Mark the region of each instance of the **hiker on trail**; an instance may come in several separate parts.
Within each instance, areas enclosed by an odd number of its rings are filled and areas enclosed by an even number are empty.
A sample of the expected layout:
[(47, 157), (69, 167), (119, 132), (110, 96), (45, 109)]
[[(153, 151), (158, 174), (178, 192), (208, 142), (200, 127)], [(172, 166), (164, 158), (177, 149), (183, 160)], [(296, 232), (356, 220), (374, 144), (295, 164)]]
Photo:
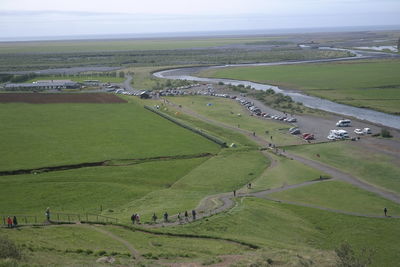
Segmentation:
[(132, 224), (135, 224), (136, 218), (136, 214), (134, 214), (136, 213), (132, 214), (131, 218)]
[(192, 210), (192, 213), (193, 221), (196, 220), (196, 211), (194, 210)]
[(155, 213), (153, 213), (152, 219), (155, 224), (157, 220), (157, 217)]
[(189, 220), (188, 218), (189, 216), (187, 211), (185, 211), (185, 214), (184, 214), (186, 222), (190, 221)]
[(50, 208), (48, 207), (45, 212), (45, 214), (47, 221), (50, 221)]
[(178, 214), (178, 219), (180, 225), (182, 223), (182, 219), (180, 211)]
[(16, 216), (13, 216), (13, 226), (16, 227), (17, 227), (18, 223)]
[(166, 211), (164, 214), (164, 221), (167, 222), (168, 222), (168, 214)]
[(13, 222), (10, 216), (8, 216), (7, 219), (7, 226), (8, 228), (12, 228), (13, 226)]
[(138, 225), (139, 223), (140, 225), (140, 215), (138, 214), (137, 213), (135, 218)]
[(272, 134), (270, 137), (270, 140), (274, 139), (273, 138)]
[(250, 182), (248, 185), (248, 189), (251, 189), (252, 184)]
[(235, 198), (236, 196), (236, 190), (233, 190), (233, 194)]
[(253, 132), (253, 136), (256, 136), (255, 132)]
[(387, 216), (387, 208), (385, 206), (384, 211), (385, 216)]

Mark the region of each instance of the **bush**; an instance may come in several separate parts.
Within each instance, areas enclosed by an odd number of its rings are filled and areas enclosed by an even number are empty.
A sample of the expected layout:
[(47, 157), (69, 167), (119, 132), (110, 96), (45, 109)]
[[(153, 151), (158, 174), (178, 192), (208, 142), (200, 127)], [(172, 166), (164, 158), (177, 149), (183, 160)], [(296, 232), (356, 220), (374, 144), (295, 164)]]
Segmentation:
[(384, 128), (382, 129), (381, 130), (381, 136), (385, 138), (389, 138), (393, 136), (391, 135), (389, 130), (385, 128)]
[(20, 248), (12, 241), (8, 239), (8, 238), (4, 236), (0, 236), (0, 259), (3, 258), (3, 259), (8, 258), (17, 259), (21, 259), (22, 255)]
[(342, 243), (339, 247), (335, 249), (335, 251), (338, 257), (337, 264), (338, 267), (365, 267), (371, 264), (372, 262), (372, 256), (374, 252), (373, 250), (369, 249), (364, 249), (358, 254), (355, 253), (350, 244), (346, 242), (347, 243)]

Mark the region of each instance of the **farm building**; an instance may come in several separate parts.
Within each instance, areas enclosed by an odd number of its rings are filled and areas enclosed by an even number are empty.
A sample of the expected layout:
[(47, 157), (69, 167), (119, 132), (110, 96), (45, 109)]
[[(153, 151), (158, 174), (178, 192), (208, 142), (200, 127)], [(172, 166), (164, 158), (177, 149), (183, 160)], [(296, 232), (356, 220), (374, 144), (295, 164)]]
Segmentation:
[(58, 89), (73, 89), (80, 88), (80, 87), (79, 83), (68, 80), (42, 80), (37, 82), (29, 83), (11, 83), (4, 85), (4, 89), (9, 91), (16, 90), (37, 90)]

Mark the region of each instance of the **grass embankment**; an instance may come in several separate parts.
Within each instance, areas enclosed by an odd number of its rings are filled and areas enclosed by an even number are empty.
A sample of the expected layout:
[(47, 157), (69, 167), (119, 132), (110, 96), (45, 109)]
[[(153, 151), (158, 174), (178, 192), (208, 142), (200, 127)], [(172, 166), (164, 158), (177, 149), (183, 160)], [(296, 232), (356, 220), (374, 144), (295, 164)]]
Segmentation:
[(268, 195), (276, 199), (308, 204), (344, 211), (370, 215), (384, 215), (383, 210), (385, 206), (388, 210), (390, 215), (400, 216), (400, 207), (395, 203), (382, 198), (375, 194), (358, 188), (345, 182), (337, 181), (328, 181), (320, 183), (306, 186), (301, 188), (296, 188)]
[(1, 142), (0, 147), (2, 154), (0, 162), (0, 170), (26, 169), (89, 162), (93, 162), (111, 159), (121, 159), (192, 154), (207, 152), (215, 153), (221, 150), (219, 146), (204, 138), (178, 126), (145, 109), (137, 103), (127, 104), (0, 104), (0, 120), (2, 124), (1, 139), (8, 142)]
[(314, 95), (346, 104), (362, 107), (366, 107), (390, 113), (399, 113), (400, 99), (400, 79), (398, 74), (400, 70), (400, 60), (363, 60), (365, 61), (304, 64), (298, 65), (265, 66), (259, 67), (245, 67), (211, 70), (203, 73), (203, 76), (244, 80), (248, 80), (268, 84), (278, 85), (284, 88), (301, 90), (308, 94)]
[[(396, 265), (399, 259), (400, 251), (396, 241), (400, 238), (399, 229), (400, 220), (391, 219), (381, 219), (365, 218), (339, 214), (309, 208), (277, 203), (260, 199), (249, 198), (238, 201), (238, 205), (227, 213), (211, 217), (208, 221), (199, 221), (189, 225), (162, 230), (171, 232), (205, 234), (228, 238), (238, 239), (268, 248), (264, 255), (269, 256), (277, 249), (287, 252), (285, 261), (291, 260), (292, 266), (298, 266), (304, 259), (308, 259), (320, 266), (335, 265), (335, 256), (331, 251), (345, 241), (349, 242), (357, 252), (364, 248), (376, 249), (372, 266), (391, 266)], [(289, 257), (290, 253), (298, 257)], [(273, 256), (271, 260), (277, 260)]]
[[(390, 191), (400, 193), (400, 182), (399, 178), (400, 174), (400, 169), (398, 165), (398, 159), (389, 155), (380, 153), (376, 150), (373, 154), (371, 151), (350, 142), (333, 142), (335, 143), (330, 143), (302, 146), (298, 146), (288, 147), (287, 150), (296, 154), (333, 166), (365, 181)], [(320, 157), (317, 156), (319, 153)]]
[(114, 210), (129, 202), (142, 197), (151, 192), (161, 190), (169, 187), (209, 158), (150, 162), (129, 166), (85, 168), (74, 170), (51, 172), (32, 175), (0, 176), (0, 208), (1, 214), (30, 214), (42, 216), (45, 208), (50, 206), (53, 212), (76, 213), (82, 214), (86, 212), (101, 213), (101, 209), (106, 210)]
[(129, 222), (130, 216), (134, 213), (139, 213), (142, 217), (144, 221), (151, 221), (151, 217), (154, 211), (161, 220), (162, 214), (167, 211), (171, 215), (194, 209), (203, 198), (210, 195), (232, 191), (240, 188), (260, 175), (266, 167), (268, 163), (267, 159), (258, 151), (233, 151), (225, 150), (218, 155), (211, 158), (191, 171), (167, 188), (153, 191), (141, 198), (133, 201), (126, 205), (121, 209), (112, 213), (124, 222)]
[(290, 159), (289, 158), (277, 156), (271, 153), (270, 156), (273, 160), (277, 161), (276, 166), (269, 169), (260, 176), (252, 183), (252, 187), (251, 192), (261, 191), (263, 190), (281, 187), (289, 185), (298, 184), (304, 182), (318, 179), (322, 175), (324, 178), (329, 176), (328, 175), (301, 163)]
[(233, 127), (244, 129), (250, 132), (255, 132), (257, 136), (261, 137), (267, 141), (279, 145), (299, 144), (303, 141), (289, 134), (288, 135), (288, 130), (292, 125), (259, 118), (250, 115), (250, 113), (242, 106), (233, 100), (222, 98), (207, 96), (185, 96), (183, 97), (169, 97), (168, 100), (174, 103), (179, 104), (204, 116), (209, 118), (229, 125)]

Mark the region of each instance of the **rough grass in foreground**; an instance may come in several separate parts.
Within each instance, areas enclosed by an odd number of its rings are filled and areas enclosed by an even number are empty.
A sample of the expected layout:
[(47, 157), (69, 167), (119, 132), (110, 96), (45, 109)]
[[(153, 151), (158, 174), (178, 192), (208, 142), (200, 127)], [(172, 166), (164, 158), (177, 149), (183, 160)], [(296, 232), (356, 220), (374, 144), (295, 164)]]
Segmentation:
[[(285, 204), (280, 204), (265, 200), (252, 198), (238, 200), (238, 206), (226, 213), (211, 217), (208, 221), (200, 221), (181, 227), (168, 228), (163, 230), (169, 232), (204, 234), (213, 235), (221, 237), (238, 239), (268, 248), (292, 251), (304, 258), (312, 257), (316, 254), (313, 250), (332, 251), (346, 240), (357, 252), (364, 248), (376, 249), (371, 266), (395, 266), (399, 260), (400, 250), (397, 241), (400, 237), (398, 229), (400, 225), (400, 220), (386, 218), (382, 219), (367, 218), (338, 214), (315, 209)], [(336, 257), (327, 257), (319, 266), (334, 265)], [(298, 262), (293, 266), (300, 266)]]

